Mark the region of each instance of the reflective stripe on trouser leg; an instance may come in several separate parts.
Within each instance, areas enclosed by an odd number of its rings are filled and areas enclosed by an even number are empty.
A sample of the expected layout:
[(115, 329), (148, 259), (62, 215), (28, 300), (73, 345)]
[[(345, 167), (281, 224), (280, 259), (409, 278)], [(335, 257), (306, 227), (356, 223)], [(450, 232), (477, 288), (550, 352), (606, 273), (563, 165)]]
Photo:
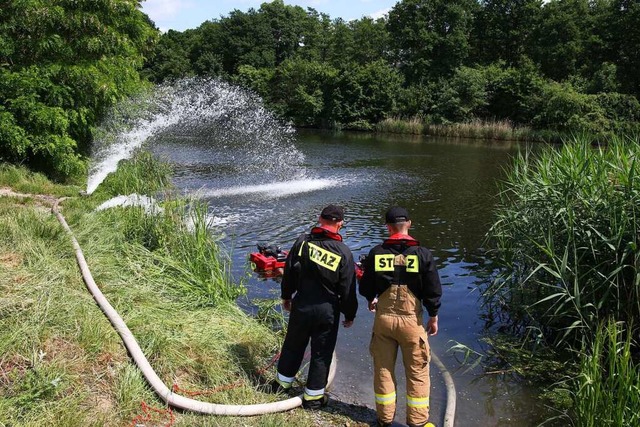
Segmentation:
[(407, 423), (413, 425), (423, 425), (428, 422), (429, 414), (429, 390), (430, 386), (429, 369), (430, 350), (427, 339), (427, 335), (421, 322), (419, 324), (409, 318), (403, 318), (406, 323), (403, 327), (407, 332), (400, 339), (400, 345), (403, 355), (403, 362), (405, 369), (407, 388)]
[(396, 387), (395, 368), (397, 353), (398, 343), (390, 332), (393, 328), (394, 316), (386, 316), (376, 315), (370, 346), (370, 352), (373, 358), (374, 372), (374, 388), (377, 416), (379, 420), (385, 423), (392, 423), (396, 409)]
[(288, 389), (292, 387), (292, 384), (295, 378), (296, 377), (287, 377), (283, 375), (279, 372), (277, 372), (276, 376), (276, 380), (284, 389)]
[(303, 399), (309, 401), (317, 400), (323, 398), (325, 392), (324, 388), (317, 390), (311, 390), (307, 388), (305, 388), (303, 396)]

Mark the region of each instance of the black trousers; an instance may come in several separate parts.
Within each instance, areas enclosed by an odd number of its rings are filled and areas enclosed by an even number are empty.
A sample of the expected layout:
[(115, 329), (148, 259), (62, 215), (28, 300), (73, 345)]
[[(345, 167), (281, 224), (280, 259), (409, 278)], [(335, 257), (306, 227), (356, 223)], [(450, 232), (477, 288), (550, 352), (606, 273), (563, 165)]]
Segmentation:
[(340, 314), (337, 304), (329, 302), (308, 304), (294, 299), (286, 335), (278, 365), (278, 372), (287, 377), (294, 377), (300, 368), (307, 345), (311, 340), (311, 356), (306, 388), (310, 390), (322, 390), (326, 385), (333, 352), (336, 345)]

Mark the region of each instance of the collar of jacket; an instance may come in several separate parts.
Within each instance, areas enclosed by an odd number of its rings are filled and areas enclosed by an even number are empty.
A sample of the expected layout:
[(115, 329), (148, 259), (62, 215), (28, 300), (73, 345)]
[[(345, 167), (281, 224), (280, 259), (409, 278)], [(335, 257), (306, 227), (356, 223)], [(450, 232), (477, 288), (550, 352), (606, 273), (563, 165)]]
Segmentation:
[(382, 243), (386, 246), (396, 245), (407, 246), (418, 246), (421, 244), (417, 240), (410, 236), (406, 234), (397, 233), (392, 235)]
[(315, 238), (322, 237), (328, 238), (331, 239), (338, 241), (342, 241), (342, 236), (339, 234), (326, 229), (321, 227), (315, 227), (311, 229), (311, 236)]

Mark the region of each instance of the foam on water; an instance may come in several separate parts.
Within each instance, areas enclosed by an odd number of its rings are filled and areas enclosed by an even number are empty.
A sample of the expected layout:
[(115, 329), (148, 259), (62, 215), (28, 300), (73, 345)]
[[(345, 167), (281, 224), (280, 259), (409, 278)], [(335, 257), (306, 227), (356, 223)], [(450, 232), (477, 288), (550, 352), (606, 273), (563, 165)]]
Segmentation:
[(252, 93), (218, 80), (193, 78), (157, 86), (152, 91), (126, 101), (115, 107), (95, 133), (86, 193), (92, 193), (109, 174), (117, 169), (118, 162), (131, 157), (135, 151), (148, 141), (165, 134), (205, 137), (211, 144), (240, 159), (235, 161), (234, 166), (248, 172), (254, 172), (274, 178), (295, 177), (300, 178), (304, 176), (304, 168), (300, 166), (305, 157), (296, 149), (294, 142), (295, 133), (292, 127), (282, 123), (271, 113), (263, 107), (261, 99)]
[(255, 185), (237, 186), (219, 189), (203, 189), (198, 192), (198, 196), (205, 198), (214, 198), (226, 196), (246, 195), (251, 194), (277, 198), (278, 197), (283, 197), (340, 186), (340, 181), (325, 179), (301, 179), (299, 180), (277, 182)]

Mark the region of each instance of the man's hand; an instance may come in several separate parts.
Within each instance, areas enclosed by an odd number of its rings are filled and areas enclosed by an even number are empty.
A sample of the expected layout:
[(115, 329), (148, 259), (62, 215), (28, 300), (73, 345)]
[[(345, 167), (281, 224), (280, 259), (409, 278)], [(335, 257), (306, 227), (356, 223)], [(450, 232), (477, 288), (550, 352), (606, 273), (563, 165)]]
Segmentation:
[(375, 312), (377, 306), (378, 300), (379, 299), (375, 298), (373, 300), (368, 303), (368, 308), (370, 312)]
[(436, 317), (430, 317), (427, 323), (426, 329), (428, 336), (433, 336), (437, 335), (438, 331), (438, 316), (434, 316)]
[(290, 312), (291, 310), (292, 299), (288, 299), (287, 300), (283, 299), (282, 301), (282, 305), (283, 309), (287, 312)]
[(342, 323), (345, 328), (350, 328), (353, 324), (354, 321), (352, 320), (344, 320)]

